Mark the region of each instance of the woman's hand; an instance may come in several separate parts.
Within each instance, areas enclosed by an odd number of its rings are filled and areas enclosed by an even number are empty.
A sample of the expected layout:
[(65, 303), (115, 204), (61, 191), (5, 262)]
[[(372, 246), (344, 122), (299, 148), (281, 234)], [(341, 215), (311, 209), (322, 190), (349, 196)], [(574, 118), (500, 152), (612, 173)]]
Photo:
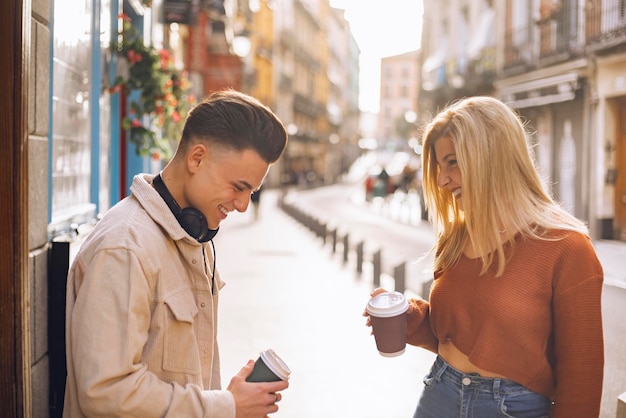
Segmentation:
[[(387, 292), (388, 291), (382, 288), (375, 288), (370, 294), (370, 298), (373, 298), (379, 294)], [(368, 313), (366, 308), (361, 315), (367, 318), (366, 322), (366, 326), (371, 327), (371, 323), (369, 314)]]

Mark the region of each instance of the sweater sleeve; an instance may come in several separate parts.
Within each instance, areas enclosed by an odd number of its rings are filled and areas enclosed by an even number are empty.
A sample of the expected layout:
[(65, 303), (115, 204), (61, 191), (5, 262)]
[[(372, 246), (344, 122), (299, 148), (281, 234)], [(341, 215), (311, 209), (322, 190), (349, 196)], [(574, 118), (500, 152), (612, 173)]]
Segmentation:
[(604, 350), (601, 299), (603, 280), (602, 268), (589, 242), (586, 248), (577, 248), (572, 253), (576, 260), (562, 260), (554, 285), (553, 305), (554, 325), (555, 382), (556, 388), (552, 417), (556, 418), (573, 417), (597, 417), (599, 414), (602, 390), (604, 362)]
[(407, 317), (407, 342), (412, 345), (421, 347), (433, 352), (438, 353), (438, 340), (431, 330), (429, 318), (430, 316), (430, 305), (427, 301), (419, 299), (409, 299), (409, 307)]

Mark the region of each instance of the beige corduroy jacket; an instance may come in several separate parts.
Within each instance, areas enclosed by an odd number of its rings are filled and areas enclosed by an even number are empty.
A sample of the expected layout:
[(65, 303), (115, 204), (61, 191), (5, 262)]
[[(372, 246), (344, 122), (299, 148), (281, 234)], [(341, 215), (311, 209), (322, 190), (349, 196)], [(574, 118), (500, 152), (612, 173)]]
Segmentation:
[(131, 186), (132, 194), (109, 210), (82, 244), (69, 272), (67, 289), (66, 329), (67, 382), (63, 417), (79, 417), (90, 416), (235, 418), (235, 405), (232, 393), (221, 389), (217, 335), (218, 293), (224, 284), (216, 271), (212, 287), (213, 256), (206, 244), (200, 244), (185, 232), (160, 196), (151, 185), (152, 175), (136, 175)]

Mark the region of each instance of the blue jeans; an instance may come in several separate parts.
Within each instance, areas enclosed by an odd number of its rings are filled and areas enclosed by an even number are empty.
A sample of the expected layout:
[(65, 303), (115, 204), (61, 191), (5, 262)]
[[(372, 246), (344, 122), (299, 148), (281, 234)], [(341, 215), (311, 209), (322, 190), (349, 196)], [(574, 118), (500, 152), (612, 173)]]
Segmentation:
[(544, 396), (529, 390), (523, 386), (511, 380), (498, 378), (484, 378), (475, 373), (467, 374), (453, 368), (438, 355), (429, 373), (424, 379), (424, 388), (413, 418), (489, 418), (504, 417), (527, 418), (545, 418), (549, 416), (551, 404), (551, 400)]

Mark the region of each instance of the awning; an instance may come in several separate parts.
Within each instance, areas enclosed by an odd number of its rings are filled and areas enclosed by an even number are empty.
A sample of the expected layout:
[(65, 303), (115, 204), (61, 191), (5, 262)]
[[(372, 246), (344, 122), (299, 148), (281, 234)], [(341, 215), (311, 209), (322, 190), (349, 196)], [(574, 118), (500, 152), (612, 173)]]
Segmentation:
[(442, 37), (439, 42), (439, 44), (433, 53), (426, 59), (422, 65), (422, 78), (421, 82), (423, 90), (430, 91), (435, 90), (445, 82), (445, 63), (448, 53), (448, 43), (446, 37)]
[(427, 73), (436, 70), (444, 64), (448, 52), (447, 39), (448, 38), (442, 37), (439, 44), (435, 50), (424, 62), (422, 66), (422, 71)]
[(573, 100), (579, 87), (579, 75), (573, 72), (542, 78), (510, 85), (500, 89), (500, 99), (513, 108), (524, 108), (541, 106), (554, 103), (558, 103)]
[(473, 29), (473, 35), (468, 46), (467, 53), (468, 59), (472, 60), (480, 57), (482, 51), (485, 47), (493, 45), (495, 42), (494, 33), (495, 10), (491, 8), (486, 8), (481, 17), (478, 27)]

